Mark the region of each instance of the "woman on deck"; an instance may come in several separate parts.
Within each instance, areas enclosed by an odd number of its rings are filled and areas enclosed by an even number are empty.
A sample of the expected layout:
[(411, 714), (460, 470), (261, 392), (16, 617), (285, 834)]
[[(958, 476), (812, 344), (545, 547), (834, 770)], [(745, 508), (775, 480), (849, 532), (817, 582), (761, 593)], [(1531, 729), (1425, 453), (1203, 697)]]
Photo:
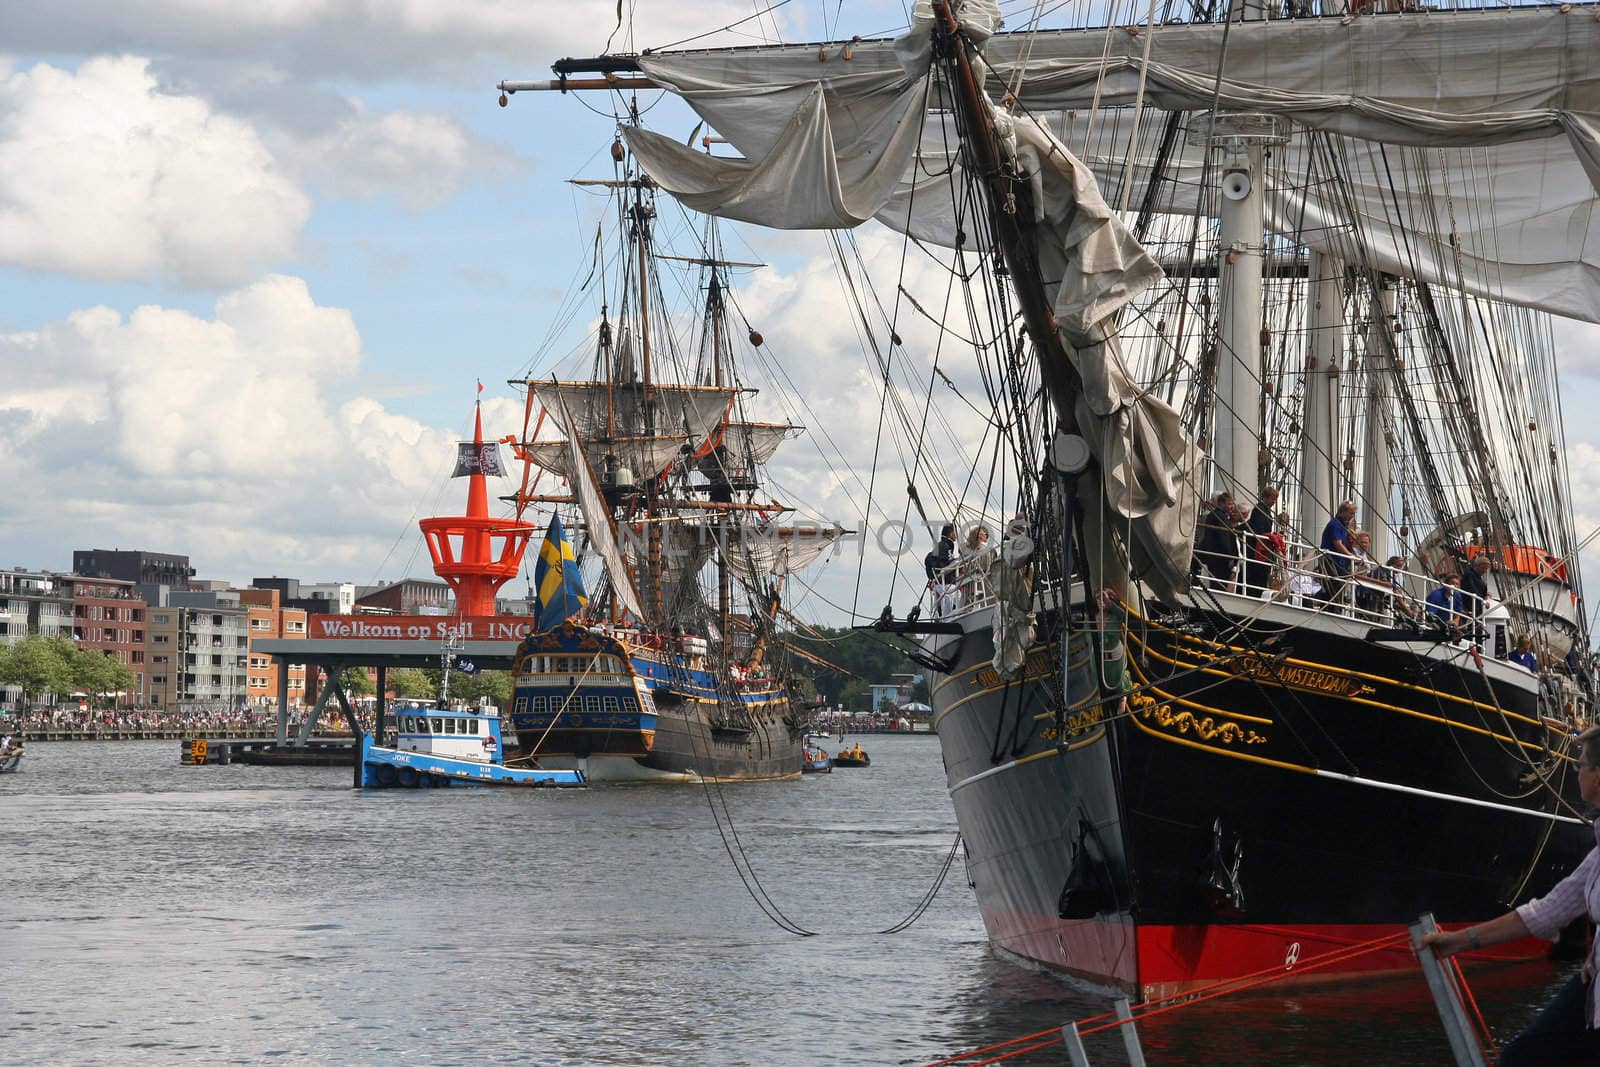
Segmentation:
[[(1597, 843), (1577, 868), (1546, 895), (1487, 922), (1451, 932), (1437, 931), (1423, 936), (1421, 947), (1432, 946), (1441, 959), (1456, 953), (1534, 936), (1554, 941), (1563, 927), (1579, 916), (1600, 920), (1600, 823), (1595, 824)], [(1596, 948), (1593, 944), (1581, 970), (1531, 1024), (1502, 1051), (1500, 1067), (1522, 1067), (1535, 1064), (1600, 1063), (1600, 1029), (1596, 1029)], [(1579, 735), (1578, 783), (1582, 797), (1588, 804), (1600, 806), (1600, 726), (1591, 727)]]

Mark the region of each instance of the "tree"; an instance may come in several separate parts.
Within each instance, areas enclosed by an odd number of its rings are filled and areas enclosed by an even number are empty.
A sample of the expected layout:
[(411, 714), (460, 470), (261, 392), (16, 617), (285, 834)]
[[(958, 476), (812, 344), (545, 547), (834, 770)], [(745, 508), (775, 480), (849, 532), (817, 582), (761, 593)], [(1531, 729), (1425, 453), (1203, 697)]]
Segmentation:
[(451, 699), (477, 705), (484, 697), (501, 709), (509, 706), (513, 686), (510, 673), (505, 671), (483, 671), (470, 676), (457, 672), (451, 672)]
[(130, 691), (136, 683), (135, 672), (113, 654), (100, 650), (83, 650), (73, 649), (69, 660), (73, 687), (89, 695), (92, 704), (96, 695), (104, 699), (108, 694)]
[(47, 693), (62, 693), (70, 691), (74, 683), (71, 658), (77, 651), (70, 641), (62, 638), (47, 638), (37, 635), (27, 635), (11, 648), (0, 665), (0, 683), (18, 686), (22, 691), (22, 703), (25, 708), (37, 697)]
[(348, 696), (367, 695), (373, 692), (374, 687), (368, 675), (367, 669), (363, 667), (348, 667), (337, 675), (340, 685)]
[(436, 686), (424, 670), (412, 668), (398, 668), (388, 672), (386, 676), (387, 685), (396, 698), (407, 699), (433, 699), (437, 692)]

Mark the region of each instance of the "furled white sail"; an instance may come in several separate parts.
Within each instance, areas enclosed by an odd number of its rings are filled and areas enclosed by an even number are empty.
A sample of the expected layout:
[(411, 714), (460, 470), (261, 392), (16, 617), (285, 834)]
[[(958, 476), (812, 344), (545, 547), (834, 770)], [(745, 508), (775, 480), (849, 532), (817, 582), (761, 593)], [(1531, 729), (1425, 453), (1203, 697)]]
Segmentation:
[[(609, 457), (615, 457), (616, 464), (627, 469), (639, 484), (661, 475), (682, 453), (686, 443), (684, 437), (624, 437), (602, 442), (585, 440), (584, 448), (591, 466), (599, 472)], [(529, 444), (526, 451), (537, 465), (565, 478), (571, 478), (566, 441), (542, 441)]]
[(651, 385), (646, 405), (646, 391), (641, 383), (612, 383), (589, 381), (562, 381), (552, 380), (528, 383), (542, 404), (557, 417), (563, 429), (572, 430), (589, 442), (618, 437), (642, 437), (648, 432), (661, 437), (679, 437), (682, 442), (699, 445), (726, 416), (738, 388), (713, 386)]
[[(1477, 173), (1463, 177), (1494, 202), (1493, 217), (1460, 228), (1461, 273), (1487, 278), (1497, 298), (1571, 317), (1600, 322), (1600, 62), (1600, 28), (1591, 5), (1555, 7), (1236, 22), (1228, 30), (1225, 77), (1217, 81), (1223, 24), (1157, 26), (1144, 96), (1147, 107), (1192, 111), (1219, 109), (1276, 114), (1304, 127), (1372, 143), (1481, 150)], [(815, 47), (653, 54), (639, 61), (650, 77), (679, 93), (745, 156), (743, 160), (717, 160), (656, 135), (629, 130), (630, 142), (656, 180), (698, 210), (782, 228), (847, 227), (874, 216), (927, 240), (953, 244), (955, 215), (925, 201), (908, 221), (905, 209), (925, 106), (940, 106), (927, 89), (928, 33), (920, 23), (900, 41), (860, 43), (846, 62), (836, 53), (820, 64)], [(997, 87), (1019, 83), (1019, 102), (1032, 112), (1089, 108), (1133, 102), (1145, 43), (1125, 33), (1095, 30), (994, 37), (984, 49)], [(1405, 249), (1429, 246), (1439, 221), (1428, 212), (1407, 210), (1431, 194), (1435, 176), (1413, 171), (1386, 174), (1382, 188), (1357, 181), (1352, 205), (1380, 269), (1399, 269)], [(1432, 283), (1454, 283), (1457, 265), (1436, 253), (1402, 272)], [(917, 195), (938, 198), (938, 161), (924, 159)], [(1333, 207), (1313, 201), (1306, 208), (1329, 224)], [(1284, 206), (1304, 234), (1317, 230)]]
[(848, 531), (838, 526), (786, 526), (745, 524), (729, 530), (726, 558), (730, 571), (747, 583), (754, 583), (760, 578), (770, 575), (784, 575), (794, 570), (804, 568), (836, 548), (841, 538), (848, 536)]
[(795, 425), (777, 423), (729, 422), (707, 442), (712, 448), (723, 447), (734, 462), (762, 464), (768, 462), (791, 431), (799, 430)]

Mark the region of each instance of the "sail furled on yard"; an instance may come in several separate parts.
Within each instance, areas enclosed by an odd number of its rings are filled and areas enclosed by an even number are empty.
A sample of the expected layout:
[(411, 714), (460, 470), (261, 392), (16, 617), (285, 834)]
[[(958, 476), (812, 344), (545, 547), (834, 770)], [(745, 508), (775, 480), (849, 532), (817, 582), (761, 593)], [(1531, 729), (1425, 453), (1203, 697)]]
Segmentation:
[[(1476, 174), (1456, 176), (1494, 203), (1490, 216), (1457, 220), (1458, 253), (1432, 250), (1440, 223), (1431, 206), (1439, 175), (1386, 167), (1380, 181), (1351, 183), (1350, 204), (1375, 267), (1454, 287), (1458, 266), (1485, 295), (1565, 316), (1600, 322), (1600, 42), (1592, 4), (1350, 18), (1299, 18), (1156, 26), (1145, 86), (1145, 108), (1191, 112), (1191, 127), (1212, 109), (1269, 114), (1353, 143), (1474, 151)], [(941, 128), (943, 102), (927, 82), (927, 30), (921, 23), (898, 41), (855, 44), (850, 61), (818, 62), (815, 46), (712, 52), (658, 53), (639, 59), (647, 75), (682, 96), (746, 157), (717, 160), (654, 134), (628, 130), (630, 142), (654, 178), (696, 209), (781, 228), (848, 227), (873, 217), (925, 239), (950, 245), (957, 216), (937, 203), (939, 156), (955, 141)], [(1132, 104), (1138, 89), (1144, 39), (1096, 29), (995, 36), (984, 47), (993, 90), (1014, 87), (1022, 109), (1034, 115)], [(1268, 224), (1321, 250), (1318, 234), (1337, 234), (1347, 212), (1324, 191), (1309, 191), (1303, 217), (1287, 202)], [(923, 122), (921, 172), (913, 169)], [(1216, 80), (1227, 32), (1224, 78)]]
[[(643, 56), (638, 62), (651, 78), (679, 93), (746, 158), (713, 158), (648, 131), (624, 128), (630, 145), (653, 180), (695, 210), (781, 228), (850, 228), (872, 217), (925, 240), (956, 247), (957, 215), (907, 217), (903, 192), (915, 171), (931, 92), (932, 22), (926, 3), (919, 3), (911, 31), (887, 50), (871, 49), (866, 62), (834, 63), (819, 72), (814, 52), (807, 68), (793, 50)], [(1139, 389), (1124, 365), (1109, 319), (1163, 274), (1101, 198), (1090, 173), (1042, 125), (996, 116), (1010, 128), (1010, 149), (1034, 174), (1043, 277), (1060, 279), (1050, 297), (1064, 341), (1086, 387), (1079, 401), (1080, 428), (1106, 469), (1106, 503), (1132, 527), (1135, 569), (1166, 589), (1186, 584), (1195, 504), (1192, 475), (1199, 455), (1170, 407)], [(968, 2), (959, 12), (969, 35), (981, 41), (999, 22), (993, 4)]]
[[(726, 419), (738, 389), (723, 387), (653, 385), (647, 393), (639, 383), (610, 384), (604, 382), (547, 380), (530, 382), (530, 388), (568, 436), (574, 433), (583, 441), (590, 465), (598, 469), (608, 462), (623, 465), (640, 481), (659, 476), (686, 449), (697, 449)], [(573, 477), (563, 442), (533, 442), (527, 448), (536, 463), (566, 478)]]
[(747, 523), (728, 528), (726, 535), (727, 549), (725, 557), (729, 570), (748, 585), (755, 586), (766, 576), (781, 576), (808, 566), (829, 553), (837, 551), (840, 540), (850, 533), (837, 525), (787, 525)]

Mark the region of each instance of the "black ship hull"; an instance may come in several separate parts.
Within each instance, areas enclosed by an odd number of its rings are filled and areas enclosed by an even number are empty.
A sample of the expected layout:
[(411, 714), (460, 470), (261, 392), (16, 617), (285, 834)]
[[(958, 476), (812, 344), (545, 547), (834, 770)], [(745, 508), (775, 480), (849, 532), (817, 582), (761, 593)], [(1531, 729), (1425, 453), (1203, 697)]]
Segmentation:
[[(969, 869), (990, 940), (1003, 954), (1148, 998), (1277, 966), (1292, 972), (1304, 959), (1394, 933), (1429, 910), (1442, 922), (1484, 918), (1544, 891), (1581, 859), (1593, 841), (1578, 817), (1575, 772), (1559, 726), (1539, 718), (1537, 678), (1505, 662), (1479, 661), (1468, 648), (1416, 635), (1383, 634), (1354, 621), (1257, 603), (1238, 615), (1179, 607), (1131, 622), (1128, 631), (1129, 696), (1102, 685), (1119, 665), (1086, 628), (1074, 635), (1067, 679), (1068, 712), (1058, 716), (1059, 646), (1035, 647), (1021, 679), (1008, 686), (994, 673), (987, 611), (968, 618), (964, 637), (929, 639), (930, 649), (955, 662), (932, 692), (955, 811), (967, 844)], [(1415, 966), (1404, 944), (1315, 971), (1309, 978)], [(1543, 952), (1540, 942), (1499, 947), (1499, 959)]]

